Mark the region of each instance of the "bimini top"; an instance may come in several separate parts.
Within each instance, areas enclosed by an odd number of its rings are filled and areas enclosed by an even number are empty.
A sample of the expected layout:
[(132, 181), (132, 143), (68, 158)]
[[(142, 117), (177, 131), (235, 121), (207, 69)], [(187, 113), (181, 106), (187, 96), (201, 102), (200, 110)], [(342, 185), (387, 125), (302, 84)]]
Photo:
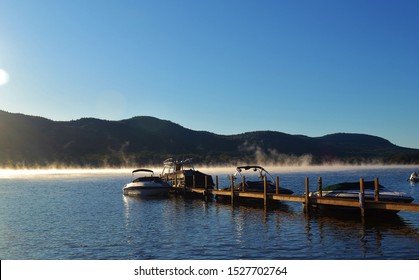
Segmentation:
[(239, 166), (235, 169), (237, 169), (237, 171), (241, 172), (241, 169), (247, 170), (251, 169), (255, 169), (253, 170), (256, 171), (259, 169), (264, 171), (267, 172), (263, 167), (256, 165), (248, 165), (246, 166)]
[(140, 169), (136, 169), (132, 171), (132, 175), (133, 174), (137, 172), (146, 172), (154, 174), (155, 173), (151, 170), (149, 169), (145, 169), (141, 168)]
[(248, 165), (244, 166), (238, 166), (234, 175), (235, 177), (238, 173), (239, 175), (242, 171), (243, 170), (253, 170), (255, 172), (259, 172), (260, 176), (262, 176), (262, 177), (266, 174), (272, 177), (272, 175), (266, 170), (261, 166), (255, 165)]

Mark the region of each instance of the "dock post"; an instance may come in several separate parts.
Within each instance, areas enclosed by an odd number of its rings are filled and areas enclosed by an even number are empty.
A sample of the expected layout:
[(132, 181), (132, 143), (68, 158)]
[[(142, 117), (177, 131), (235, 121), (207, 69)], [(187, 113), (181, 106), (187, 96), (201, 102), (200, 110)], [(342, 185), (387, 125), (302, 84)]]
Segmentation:
[[(183, 188), (182, 186), (183, 190), (183, 195), (186, 195), (186, 178), (184, 178), (183, 181)], [(179, 178), (179, 183), (182, 184), (182, 180), (180, 179)], [(177, 174), (176, 176), (176, 180), (178, 180)]]
[(364, 180), (363, 178), (360, 178), (360, 187), (359, 200), (361, 213), (362, 219), (365, 215), (365, 208), (364, 210), (365, 197)]
[(305, 206), (306, 210), (309, 210), (309, 205), (310, 207), (309, 202), (309, 177), (306, 177), (305, 180)]
[(234, 179), (232, 175), (231, 177), (230, 187), (231, 191), (231, 204), (233, 207), (234, 203)]
[(276, 176), (276, 194), (279, 194), (279, 176)]
[(263, 176), (264, 184), (264, 191), (263, 195), (264, 203), (264, 208), (266, 211), (267, 207), (267, 177), (265, 176)]
[(322, 197), (322, 177), (318, 177), (318, 191), (319, 197)]
[(378, 178), (374, 178), (374, 201), (379, 201), (379, 180)]
[(208, 175), (205, 175), (205, 181), (204, 194), (204, 198), (205, 202), (208, 202)]
[(241, 189), (244, 193), (246, 191), (245, 188), (245, 176), (243, 176), (242, 179), (241, 185)]
[(217, 192), (219, 190), (218, 177), (218, 175), (216, 175), (215, 179), (216, 177), (216, 181), (215, 185)]

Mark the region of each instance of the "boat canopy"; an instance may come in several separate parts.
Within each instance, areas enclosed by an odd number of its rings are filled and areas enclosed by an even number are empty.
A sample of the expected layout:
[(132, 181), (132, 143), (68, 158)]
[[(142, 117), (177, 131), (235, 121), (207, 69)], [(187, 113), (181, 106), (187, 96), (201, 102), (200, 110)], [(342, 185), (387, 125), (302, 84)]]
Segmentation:
[(146, 172), (153, 173), (153, 174), (155, 173), (151, 170), (149, 169), (145, 169), (141, 168), (140, 169), (136, 169), (132, 171), (132, 173), (141, 172)]
[(242, 170), (249, 170), (253, 169), (254, 172), (259, 172), (260, 176), (265, 176), (265, 174), (267, 174), (271, 177), (273, 176), (266, 170), (261, 166), (255, 165), (247, 165), (245, 166), (238, 166), (234, 175), (232, 176), (238, 176), (236, 175), (242, 172)]
[(255, 169), (253, 170), (255, 171), (259, 170), (257, 169), (267, 172), (263, 167), (256, 165), (248, 165), (246, 166), (239, 166), (235, 169), (237, 169), (237, 171), (241, 172), (241, 169), (247, 170), (251, 169)]

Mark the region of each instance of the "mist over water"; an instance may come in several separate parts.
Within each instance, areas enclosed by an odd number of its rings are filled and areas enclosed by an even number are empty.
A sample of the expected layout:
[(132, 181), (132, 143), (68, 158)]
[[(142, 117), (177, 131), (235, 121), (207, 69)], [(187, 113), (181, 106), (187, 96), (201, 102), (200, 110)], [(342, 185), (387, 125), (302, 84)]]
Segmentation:
[[(304, 157), (293, 161), (293, 157), (288, 157), (285, 164), (272, 163), (271, 161), (265, 161), (261, 160), (254, 163), (242, 162), (235, 165), (231, 164), (215, 165), (204, 165), (200, 164), (194, 165), (194, 168), (208, 173), (212, 175), (223, 174), (230, 174), (234, 173), (237, 166), (250, 165), (258, 165), (262, 166), (271, 173), (292, 172), (340, 171), (351, 170), (372, 170), (376, 169), (381, 170), (399, 168), (407, 169), (407, 172), (412, 172), (419, 169), (419, 165), (397, 165), (375, 164), (357, 164), (357, 165), (341, 163), (313, 165), (314, 164), (302, 164), (305, 162)], [(19, 168), (0, 168), (0, 178), (19, 176), (66, 175), (81, 176), (95, 174), (103, 175), (116, 174), (130, 174), (134, 169), (141, 168), (149, 168), (157, 175), (161, 174), (163, 167), (156, 165), (130, 165), (119, 168), (112, 167), (94, 168), (78, 167), (58, 165), (52, 165), (47, 167), (29, 168), (25, 167)]]
[[(60, 175), (78, 176), (101, 175), (124, 174), (130, 174), (135, 169), (140, 167), (152, 169), (156, 175), (160, 175), (163, 169), (162, 166), (134, 166), (118, 168), (95, 168), (69, 167), (63, 168), (62, 166), (58, 167), (53, 166), (49, 167), (35, 168), (6, 168), (0, 169), (0, 178), (4, 178), (24, 176), (37, 176)], [(341, 164), (305, 165), (300, 164), (294, 165), (287, 165), (267, 164), (266, 162), (258, 163), (254, 165), (258, 165), (263, 166), (269, 173), (294, 172), (306, 172), (337, 171), (360, 170), (381, 170), (399, 168), (407, 169), (407, 172), (417, 170), (419, 170), (418, 165), (392, 165), (370, 164), (361, 164), (357, 165)], [(237, 166), (247, 165), (247, 163), (240, 163), (236, 165), (216, 165), (212, 166), (206, 165), (195, 165), (194, 168), (212, 175), (223, 174), (233, 174), (236, 170)]]

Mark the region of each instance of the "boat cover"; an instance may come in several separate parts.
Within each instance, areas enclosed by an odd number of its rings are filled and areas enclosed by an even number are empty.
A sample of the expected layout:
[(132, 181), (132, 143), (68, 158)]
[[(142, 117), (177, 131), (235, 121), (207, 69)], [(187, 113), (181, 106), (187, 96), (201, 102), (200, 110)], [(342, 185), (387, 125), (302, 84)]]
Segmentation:
[[(322, 189), (324, 191), (346, 190), (348, 190), (360, 189), (360, 183), (358, 182), (345, 182), (341, 183), (330, 185)], [(374, 190), (374, 181), (365, 181), (364, 184), (364, 189), (369, 189)], [(379, 184), (378, 186), (380, 191), (381, 190), (385, 188), (383, 186)]]

